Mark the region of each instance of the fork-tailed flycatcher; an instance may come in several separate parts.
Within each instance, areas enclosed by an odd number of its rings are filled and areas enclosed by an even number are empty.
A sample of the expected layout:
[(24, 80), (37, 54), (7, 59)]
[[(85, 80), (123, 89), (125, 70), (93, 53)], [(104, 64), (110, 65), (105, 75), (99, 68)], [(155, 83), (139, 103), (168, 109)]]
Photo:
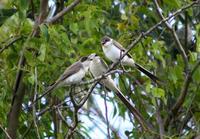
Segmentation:
[[(102, 44), (103, 51), (106, 57), (113, 62), (116, 62), (120, 60), (120, 59), (123, 55), (126, 50), (125, 49), (121, 44), (111, 38), (107, 36), (104, 36), (101, 41), (101, 46)], [(120, 61), (122, 65), (128, 65), (134, 67), (135, 67), (140, 71), (146, 75), (154, 81), (156, 82), (158, 79), (160, 82), (160, 79), (154, 75), (149, 71), (140, 65), (136, 63), (133, 59), (130, 54), (126, 54), (128, 55), (125, 55), (121, 61)]]
[[(104, 86), (108, 89), (115, 92), (115, 93), (122, 102), (122, 103), (126, 105), (126, 106), (135, 117), (142, 126), (144, 127), (147, 126), (143, 124), (147, 124), (140, 113), (126, 98), (122, 93), (118, 87), (115, 84), (112, 78), (111, 79), (111, 75), (107, 75), (109, 76), (104, 77), (100, 80), (100, 84)], [(107, 64), (97, 55), (93, 53), (89, 56), (88, 56), (91, 60), (90, 67), (89, 65), (89, 70), (92, 74), (95, 77), (99, 77), (107, 72), (108, 68)]]
[(33, 103), (40, 99), (44, 96), (49, 93), (54, 89), (58, 87), (71, 85), (75, 85), (81, 82), (85, 75), (88, 71), (91, 60), (87, 57), (82, 57), (81, 59), (73, 64), (67, 68), (64, 72), (54, 83), (50, 85), (44, 93), (36, 99)]

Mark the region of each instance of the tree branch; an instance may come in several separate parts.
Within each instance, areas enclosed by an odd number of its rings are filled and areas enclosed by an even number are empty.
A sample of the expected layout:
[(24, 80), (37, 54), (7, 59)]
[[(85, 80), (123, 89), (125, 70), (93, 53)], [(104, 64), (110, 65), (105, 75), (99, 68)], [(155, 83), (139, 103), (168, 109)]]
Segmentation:
[(16, 138), (16, 132), (18, 125), (19, 116), (21, 109), (21, 105), (24, 97), (25, 91), (24, 85), (22, 79), (23, 81), (23, 73), (22, 68), (24, 67), (25, 63), (25, 58), (23, 54), (21, 54), (21, 55), (18, 66), (18, 71), (17, 73), (15, 82), (13, 92), (13, 96), (10, 111), (8, 115), (8, 132), (11, 138)]
[(60, 12), (50, 19), (47, 20), (46, 23), (52, 23), (58, 20), (59, 19), (74, 8), (75, 7), (82, 1), (80, 0), (74, 0), (70, 5), (66, 7)]
[(195, 72), (199, 66), (200, 65), (200, 61), (199, 59), (193, 68), (191, 72), (188, 72), (184, 81), (183, 86), (181, 90), (180, 94), (174, 105), (173, 104), (171, 111), (170, 109), (171, 113), (172, 114), (169, 114), (165, 121), (164, 125), (165, 129), (166, 129), (169, 124), (171, 118), (177, 114), (180, 108), (184, 102), (185, 100), (185, 98), (187, 94), (189, 86), (192, 80), (192, 77)]
[(37, 21), (39, 22), (35, 22), (35, 26), (33, 29), (33, 30), (29, 36), (24, 44), (24, 46), (22, 49), (20, 58), (18, 66), (18, 70), (16, 78), (14, 85), (13, 93), (13, 97), (11, 106), (10, 111), (8, 115), (8, 132), (11, 137), (12, 138), (16, 138), (17, 129), (19, 121), (19, 117), (21, 110), (21, 108), (23, 100), (25, 93), (25, 87), (23, 83), (23, 76), (24, 72), (22, 70), (25, 65), (25, 59), (24, 52), (26, 45), (30, 38), (35, 37), (37, 34), (37, 32), (39, 25), (43, 20), (44, 14), (45, 14), (44, 9), (45, 11), (45, 5), (47, 8), (48, 2), (48, 0), (41, 0), (40, 7), (41, 7), (40, 11), (41, 11), (40, 15)]
[[(177, 35), (176, 32), (172, 26), (173, 25), (170, 25), (167, 21), (165, 22), (164, 22), (167, 27), (171, 32), (172, 33), (174, 38), (177, 45), (177, 47), (181, 54), (183, 58), (185, 65), (186, 72), (188, 69), (188, 59), (184, 49), (183, 48), (182, 44), (181, 44)], [(162, 15), (162, 11), (161, 10), (163, 9), (160, 8), (158, 3), (157, 0), (154, 0), (154, 3), (156, 7), (157, 12), (161, 19), (163, 20), (166, 18)]]
[(5, 45), (0, 49), (0, 53), (1, 53), (10, 46), (14, 44), (14, 43), (22, 38), (21, 36), (17, 36), (13, 38), (12, 39), (12, 40)]
[(130, 44), (125, 52), (118, 61), (113, 64), (108, 70), (109, 71), (113, 69), (114, 67), (118, 65), (125, 55), (127, 55), (128, 52), (135, 46), (136, 46), (137, 43), (140, 42), (140, 41), (143, 37), (148, 35), (159, 26), (172, 18), (175, 17), (180, 14), (184, 11), (193, 6), (198, 4), (199, 2), (199, 0), (193, 2), (192, 3), (185, 6), (176, 11), (169, 16), (165, 18), (164, 18), (159, 22), (153, 26), (145, 32), (142, 33), (138, 35), (138, 37)]
[[(34, 125), (36, 130), (37, 138), (40, 139), (39, 131), (38, 128), (37, 123), (36, 112), (36, 108), (34, 103), (33, 108), (33, 119)], [(35, 86), (34, 90), (35, 88), (34, 93), (34, 100), (36, 100), (37, 96), (37, 84), (38, 86), (37, 79), (37, 69), (35, 66), (35, 80), (34, 78), (35, 82)]]

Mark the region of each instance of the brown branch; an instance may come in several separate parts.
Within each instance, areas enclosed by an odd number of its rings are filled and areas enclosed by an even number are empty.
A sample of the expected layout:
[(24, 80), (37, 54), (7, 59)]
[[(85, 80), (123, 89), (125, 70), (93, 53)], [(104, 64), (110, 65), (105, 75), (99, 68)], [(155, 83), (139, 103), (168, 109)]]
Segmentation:
[(18, 66), (18, 71), (16, 77), (15, 84), (14, 82), (13, 97), (12, 102), (9, 114), (8, 115), (8, 132), (11, 137), (12, 138), (16, 138), (16, 135), (19, 122), (19, 118), (21, 110), (21, 108), (23, 100), (25, 93), (25, 87), (23, 83), (23, 76), (24, 72), (22, 70), (25, 65), (25, 62), (24, 51), (27, 43), (30, 39), (31, 38), (36, 36), (39, 25), (39, 23), (41, 23), (43, 19), (45, 12), (42, 11), (46, 10), (44, 8), (48, 6), (48, 0), (42, 0), (40, 4), (41, 10), (40, 16), (39, 17), (37, 21), (35, 27), (34, 27), (32, 32), (29, 36), (24, 44), (24, 46), (22, 50)]
[[(181, 54), (183, 58), (185, 65), (185, 69), (188, 70), (188, 59), (184, 49), (183, 48), (182, 44), (181, 44), (177, 35), (176, 32), (172, 26), (173, 25), (170, 25), (167, 21), (165, 22), (164, 22), (166, 26), (168, 29), (169, 30), (170, 30), (174, 38), (177, 45), (177, 47)], [(161, 10), (161, 9), (157, 1), (158, 0), (154, 0), (154, 3), (156, 7), (157, 12), (161, 19), (164, 20), (165, 18), (162, 13)]]
[(166, 129), (169, 124), (170, 120), (173, 117), (171, 116), (175, 116), (178, 112), (183, 103), (184, 103), (185, 99), (186, 96), (189, 88), (189, 86), (192, 80), (192, 77), (195, 72), (199, 66), (200, 64), (200, 60), (198, 60), (191, 72), (188, 72), (184, 81), (183, 86), (181, 90), (180, 94), (177, 100), (170, 111), (171, 111), (171, 114), (169, 114), (165, 121), (164, 125), (165, 129)]
[(48, 0), (41, 0), (40, 7), (40, 12), (39, 16), (36, 20), (35, 23), (33, 30), (31, 34), (32, 37), (35, 37), (39, 35), (39, 30), (40, 32), (39, 28), (39, 24), (40, 26), (44, 21), (46, 18), (48, 11)]
[(16, 79), (13, 91), (13, 97), (10, 111), (8, 115), (8, 132), (11, 137), (12, 138), (16, 138), (16, 132), (18, 125), (19, 119), (18, 119), (20, 114), (21, 108), (21, 104), (22, 104), (25, 92), (25, 90), (24, 85), (22, 80), (23, 78), (23, 73), (22, 68), (24, 67), (25, 63), (25, 58), (23, 54), (21, 54), (21, 55), (18, 66), (18, 71), (16, 77)]
[(10, 46), (14, 44), (14, 43), (22, 38), (21, 36), (16, 36), (18, 37), (12, 38), (12, 40), (5, 45), (0, 49), (0, 53), (1, 53)]
[(69, 6), (65, 7), (62, 11), (58, 13), (53, 17), (52, 18), (47, 20), (46, 23), (52, 23), (58, 20), (59, 19), (74, 8), (75, 7), (82, 1), (80, 0), (74, 0)]
[[(193, 69), (191, 73), (189, 70), (188, 59), (184, 49), (183, 48), (182, 44), (181, 44), (175, 31), (172, 27), (168, 22), (164, 22), (167, 27), (172, 33), (175, 40), (177, 44), (177, 46), (179, 50), (184, 61), (186, 73), (186, 76), (179, 96), (175, 103), (172, 107), (170, 111), (171, 111), (171, 114), (169, 114), (165, 121), (165, 125), (164, 123), (165, 129), (169, 124), (170, 121), (173, 115), (174, 117), (178, 112), (180, 108), (184, 102), (186, 96), (189, 88), (189, 86), (192, 80), (192, 76), (194, 72), (195, 72), (197, 67), (199, 66), (199, 62), (197, 62), (197, 63)], [(157, 0), (154, 0), (154, 3), (156, 7), (158, 14), (161, 18), (163, 20), (165, 19), (161, 12), (161, 8), (160, 8), (158, 3)], [(196, 5), (199, 1), (195, 1)], [(192, 6), (193, 4), (194, 3), (190, 4)]]

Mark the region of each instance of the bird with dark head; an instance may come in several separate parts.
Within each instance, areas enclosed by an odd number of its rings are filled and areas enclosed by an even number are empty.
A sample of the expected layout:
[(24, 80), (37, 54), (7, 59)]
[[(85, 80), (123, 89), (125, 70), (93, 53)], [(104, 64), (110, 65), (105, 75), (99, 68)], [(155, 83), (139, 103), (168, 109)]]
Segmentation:
[(74, 63), (70, 66), (67, 68), (66, 69), (62, 75), (52, 84), (48, 87), (47, 88), (45, 92), (35, 100), (35, 102), (40, 99), (44, 96), (48, 94), (53, 90), (56, 88), (64, 86), (75, 85), (76, 85), (82, 81), (82, 80), (85, 76), (88, 71), (90, 65), (91, 59), (90, 60), (88, 56), (83, 56), (85, 57), (80, 58), (80, 60)]
[(101, 39), (101, 43), (103, 51), (106, 57), (113, 62), (118, 62), (119, 60), (122, 65), (126, 65), (137, 68), (140, 71), (146, 75), (151, 79), (156, 82), (156, 81), (160, 81), (161, 80), (149, 71), (134, 61), (130, 54), (126, 54), (122, 59), (122, 57), (124, 54), (126, 50), (120, 43), (111, 38), (107, 36), (105, 36)]

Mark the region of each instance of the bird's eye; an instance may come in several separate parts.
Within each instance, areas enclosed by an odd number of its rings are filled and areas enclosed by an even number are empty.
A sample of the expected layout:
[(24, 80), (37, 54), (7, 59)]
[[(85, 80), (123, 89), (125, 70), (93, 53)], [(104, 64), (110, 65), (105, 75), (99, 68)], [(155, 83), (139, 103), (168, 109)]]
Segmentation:
[(104, 44), (109, 41), (110, 41), (110, 38), (108, 36), (104, 36), (102, 39), (101, 43)]

